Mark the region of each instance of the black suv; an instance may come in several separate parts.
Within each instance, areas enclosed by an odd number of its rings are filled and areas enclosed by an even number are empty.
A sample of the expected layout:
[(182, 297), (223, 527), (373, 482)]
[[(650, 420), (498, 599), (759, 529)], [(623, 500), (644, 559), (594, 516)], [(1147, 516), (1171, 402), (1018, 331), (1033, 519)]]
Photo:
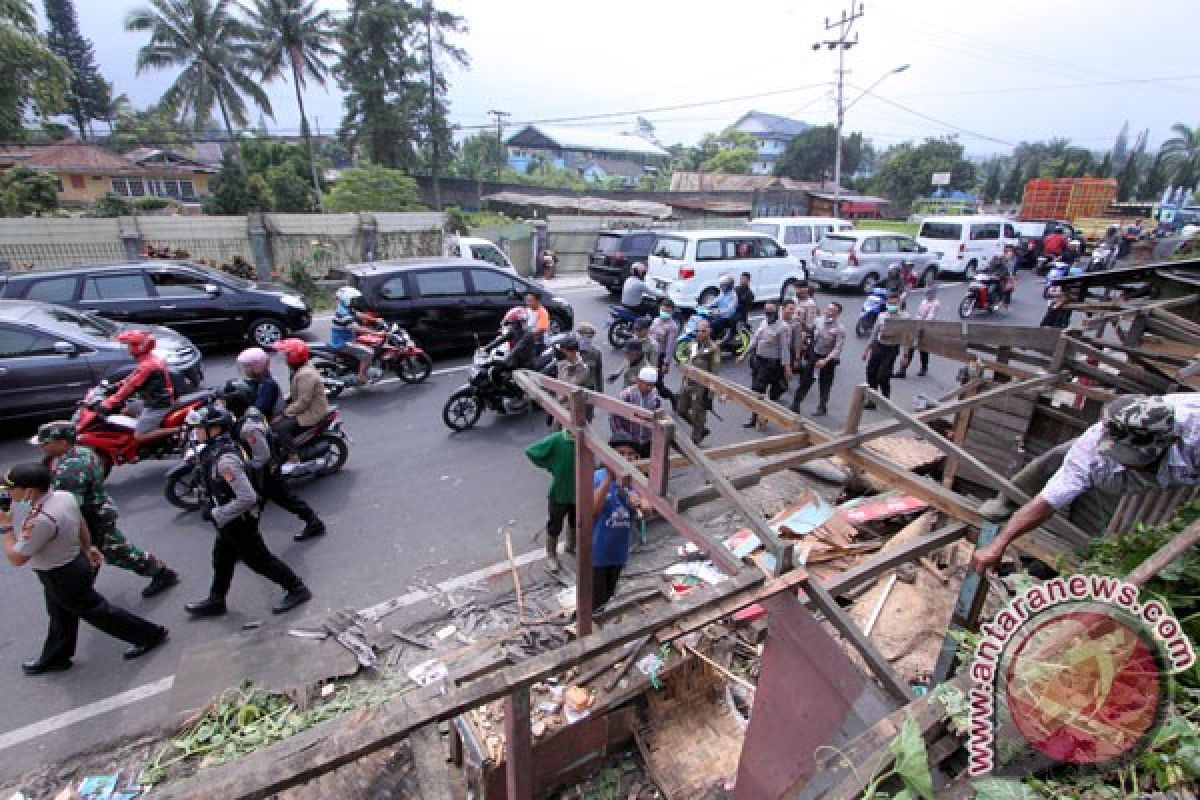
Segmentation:
[(535, 292), (549, 313), (552, 332), (571, 330), (574, 323), (573, 309), (568, 301), (510, 272), (476, 260), (438, 257), (403, 259), (356, 264), (335, 269), (334, 274), (362, 292), (366, 307), (390, 322), (397, 322), (409, 332), (420, 346), (429, 351), (443, 351), (475, 347), (476, 337), (486, 342), (497, 335), (504, 314), (511, 308), (524, 304), (526, 292)]
[(1033, 269), (1042, 253), (1043, 240), (1054, 227), (1060, 227), (1068, 241), (1077, 238), (1082, 239), (1071, 223), (1060, 220), (1042, 220), (1023, 220), (1015, 223), (1020, 240), (1018, 257), (1020, 265)]
[(615, 294), (620, 292), (626, 279), (629, 275), (631, 264), (639, 261), (645, 263), (653, 250), (658, 236), (657, 232), (641, 230), (614, 230), (600, 232), (589, 258), (588, 274), (591, 279), (607, 288), (610, 292)]
[(121, 322), (171, 327), (198, 344), (235, 344), (247, 339), (263, 348), (311, 324), (312, 314), (305, 300), (296, 294), (261, 288), (256, 283), (188, 262), (150, 260), (117, 265), (85, 266), (70, 269), (0, 274), (0, 297), (43, 301), (86, 311)]

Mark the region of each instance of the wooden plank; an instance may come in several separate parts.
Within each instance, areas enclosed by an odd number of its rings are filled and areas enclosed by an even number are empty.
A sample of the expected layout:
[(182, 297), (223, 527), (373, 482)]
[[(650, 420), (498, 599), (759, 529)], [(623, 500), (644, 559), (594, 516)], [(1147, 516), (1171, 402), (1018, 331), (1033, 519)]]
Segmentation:
[(730, 399), (734, 400), (758, 416), (789, 430), (803, 429), (804, 425), (803, 418), (781, 405), (771, 401), (761, 394), (754, 392), (747, 388), (723, 379), (716, 375), (696, 368), (686, 364), (682, 369), (684, 377)]
[(888, 332), (901, 338), (901, 345), (917, 344), (917, 336), (921, 335), (921, 347), (932, 353), (934, 347), (971, 347), (977, 345), (993, 347), (1007, 346), (1049, 354), (1053, 352), (1060, 334), (1060, 330), (1033, 326), (1007, 325), (953, 321), (902, 319), (888, 319)]
[(1023, 436), (1027, 429), (1032, 411), (1032, 403), (1028, 411), (1025, 415), (1019, 415), (1006, 410), (998, 409), (992, 406), (985, 405), (974, 410), (973, 417), (973, 422), (980, 422), (989, 423), (1002, 429), (1008, 430)]
[(517, 688), (506, 697), (504, 704), (505, 752), (506, 764), (506, 800), (533, 800), (533, 785), (532, 740), (529, 687), (525, 685)]
[(575, 443), (576, 533), (576, 622), (578, 635), (582, 637), (591, 633), (593, 621), (593, 598), (592, 533), (594, 525), (594, 483), (595, 461), (592, 446), (592, 435), (587, 423), (586, 403), (581, 392), (573, 391), (569, 398), (573, 436)]
[(592, 636), (585, 637), (443, 694), (440, 687), (422, 688), (375, 706), (324, 722), (284, 741), (177, 782), (155, 788), (155, 800), (168, 800), (220, 798), (224, 800), (261, 800), (383, 748), (399, 743), (417, 728), (434, 721), (447, 720), (470, 709), (511, 694), (515, 688), (526, 687), (665, 626), (677, 618), (743, 593), (752, 594), (765, 578), (758, 570), (749, 570), (717, 586), (696, 588), (678, 603), (620, 622)]
[(667, 494), (671, 466), (669, 456), (669, 448), (674, 439), (674, 423), (665, 412), (656, 412), (652, 445), (650, 473), (650, 486), (652, 491), (661, 496)]
[(898, 676), (888, 661), (820, 583), (810, 578), (801, 585), (809, 599), (825, 617), (858, 651), (886, 691), (901, 703), (909, 703), (915, 696), (910, 686)]
[(422, 800), (453, 800), (454, 796), (449, 778), (448, 755), (447, 748), (442, 742), (438, 727), (438, 723), (434, 722), (418, 728), (408, 737)]
[[(790, 432), (752, 439), (734, 444), (705, 448), (704, 451), (708, 458), (715, 461), (752, 453), (761, 456), (785, 451), (810, 444), (809, 437), (805, 431), (799, 432)], [(686, 467), (690, 462), (685, 456), (676, 455), (671, 458), (671, 467)], [(644, 471), (649, 469), (651, 459), (641, 459), (633, 463)]]
[(556, 392), (564, 397), (568, 396), (573, 392), (583, 392), (586, 403), (609, 413), (617, 414), (623, 417), (648, 422), (654, 418), (655, 411), (627, 403), (615, 397), (566, 383), (550, 377), (526, 370), (520, 371), (534, 377), (544, 389)]
[[(1155, 390), (1164, 391), (1169, 387), (1169, 381), (1156, 374), (1149, 371), (1126, 359), (1119, 358), (1077, 338), (1073, 338), (1069, 356), (1081, 356), (1093, 358), (1101, 363), (1118, 369), (1123, 377), (1138, 381)], [(1069, 367), (1074, 366), (1069, 357), (1067, 363)]]

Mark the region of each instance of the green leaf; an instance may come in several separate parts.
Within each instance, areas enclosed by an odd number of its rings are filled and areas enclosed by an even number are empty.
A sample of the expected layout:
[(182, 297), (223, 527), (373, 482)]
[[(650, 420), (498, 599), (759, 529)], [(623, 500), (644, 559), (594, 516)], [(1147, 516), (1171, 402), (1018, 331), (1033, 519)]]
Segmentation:
[(906, 787), (926, 800), (930, 800), (934, 797), (932, 779), (927, 760), (927, 754), (924, 741), (914, 718), (909, 716), (900, 734), (888, 745), (895, 758), (894, 772), (902, 779)]
[(976, 793), (976, 800), (1037, 800), (1042, 796), (1028, 786), (1018, 781), (998, 778), (980, 778), (972, 781), (972, 785)]

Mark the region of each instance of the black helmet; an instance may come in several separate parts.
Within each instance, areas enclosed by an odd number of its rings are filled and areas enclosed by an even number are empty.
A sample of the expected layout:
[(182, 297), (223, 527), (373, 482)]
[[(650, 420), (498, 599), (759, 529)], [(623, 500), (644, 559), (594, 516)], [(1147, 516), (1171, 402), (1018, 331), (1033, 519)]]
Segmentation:
[(257, 396), (257, 390), (248, 381), (241, 379), (235, 379), (227, 382), (220, 391), (219, 395), (223, 401), (226, 409), (235, 415), (240, 416), (252, 405)]
[(213, 406), (209, 406), (198, 413), (195, 418), (189, 415), (189, 424), (194, 420), (195, 427), (202, 427), (207, 430), (217, 426), (223, 434), (233, 430), (235, 422), (233, 415), (229, 411)]
[(565, 351), (578, 352), (580, 349), (580, 344), (578, 339), (574, 335), (570, 335), (563, 338), (558, 344), (558, 349)]

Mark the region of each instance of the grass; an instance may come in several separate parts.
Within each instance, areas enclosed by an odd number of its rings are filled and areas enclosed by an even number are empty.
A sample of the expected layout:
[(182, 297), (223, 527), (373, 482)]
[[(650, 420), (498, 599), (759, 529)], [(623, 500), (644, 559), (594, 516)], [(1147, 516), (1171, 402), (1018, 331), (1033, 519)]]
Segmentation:
[(919, 223), (905, 220), (871, 220), (855, 220), (855, 229), (864, 229), (883, 230), (906, 234), (915, 238), (917, 231), (919, 227)]

